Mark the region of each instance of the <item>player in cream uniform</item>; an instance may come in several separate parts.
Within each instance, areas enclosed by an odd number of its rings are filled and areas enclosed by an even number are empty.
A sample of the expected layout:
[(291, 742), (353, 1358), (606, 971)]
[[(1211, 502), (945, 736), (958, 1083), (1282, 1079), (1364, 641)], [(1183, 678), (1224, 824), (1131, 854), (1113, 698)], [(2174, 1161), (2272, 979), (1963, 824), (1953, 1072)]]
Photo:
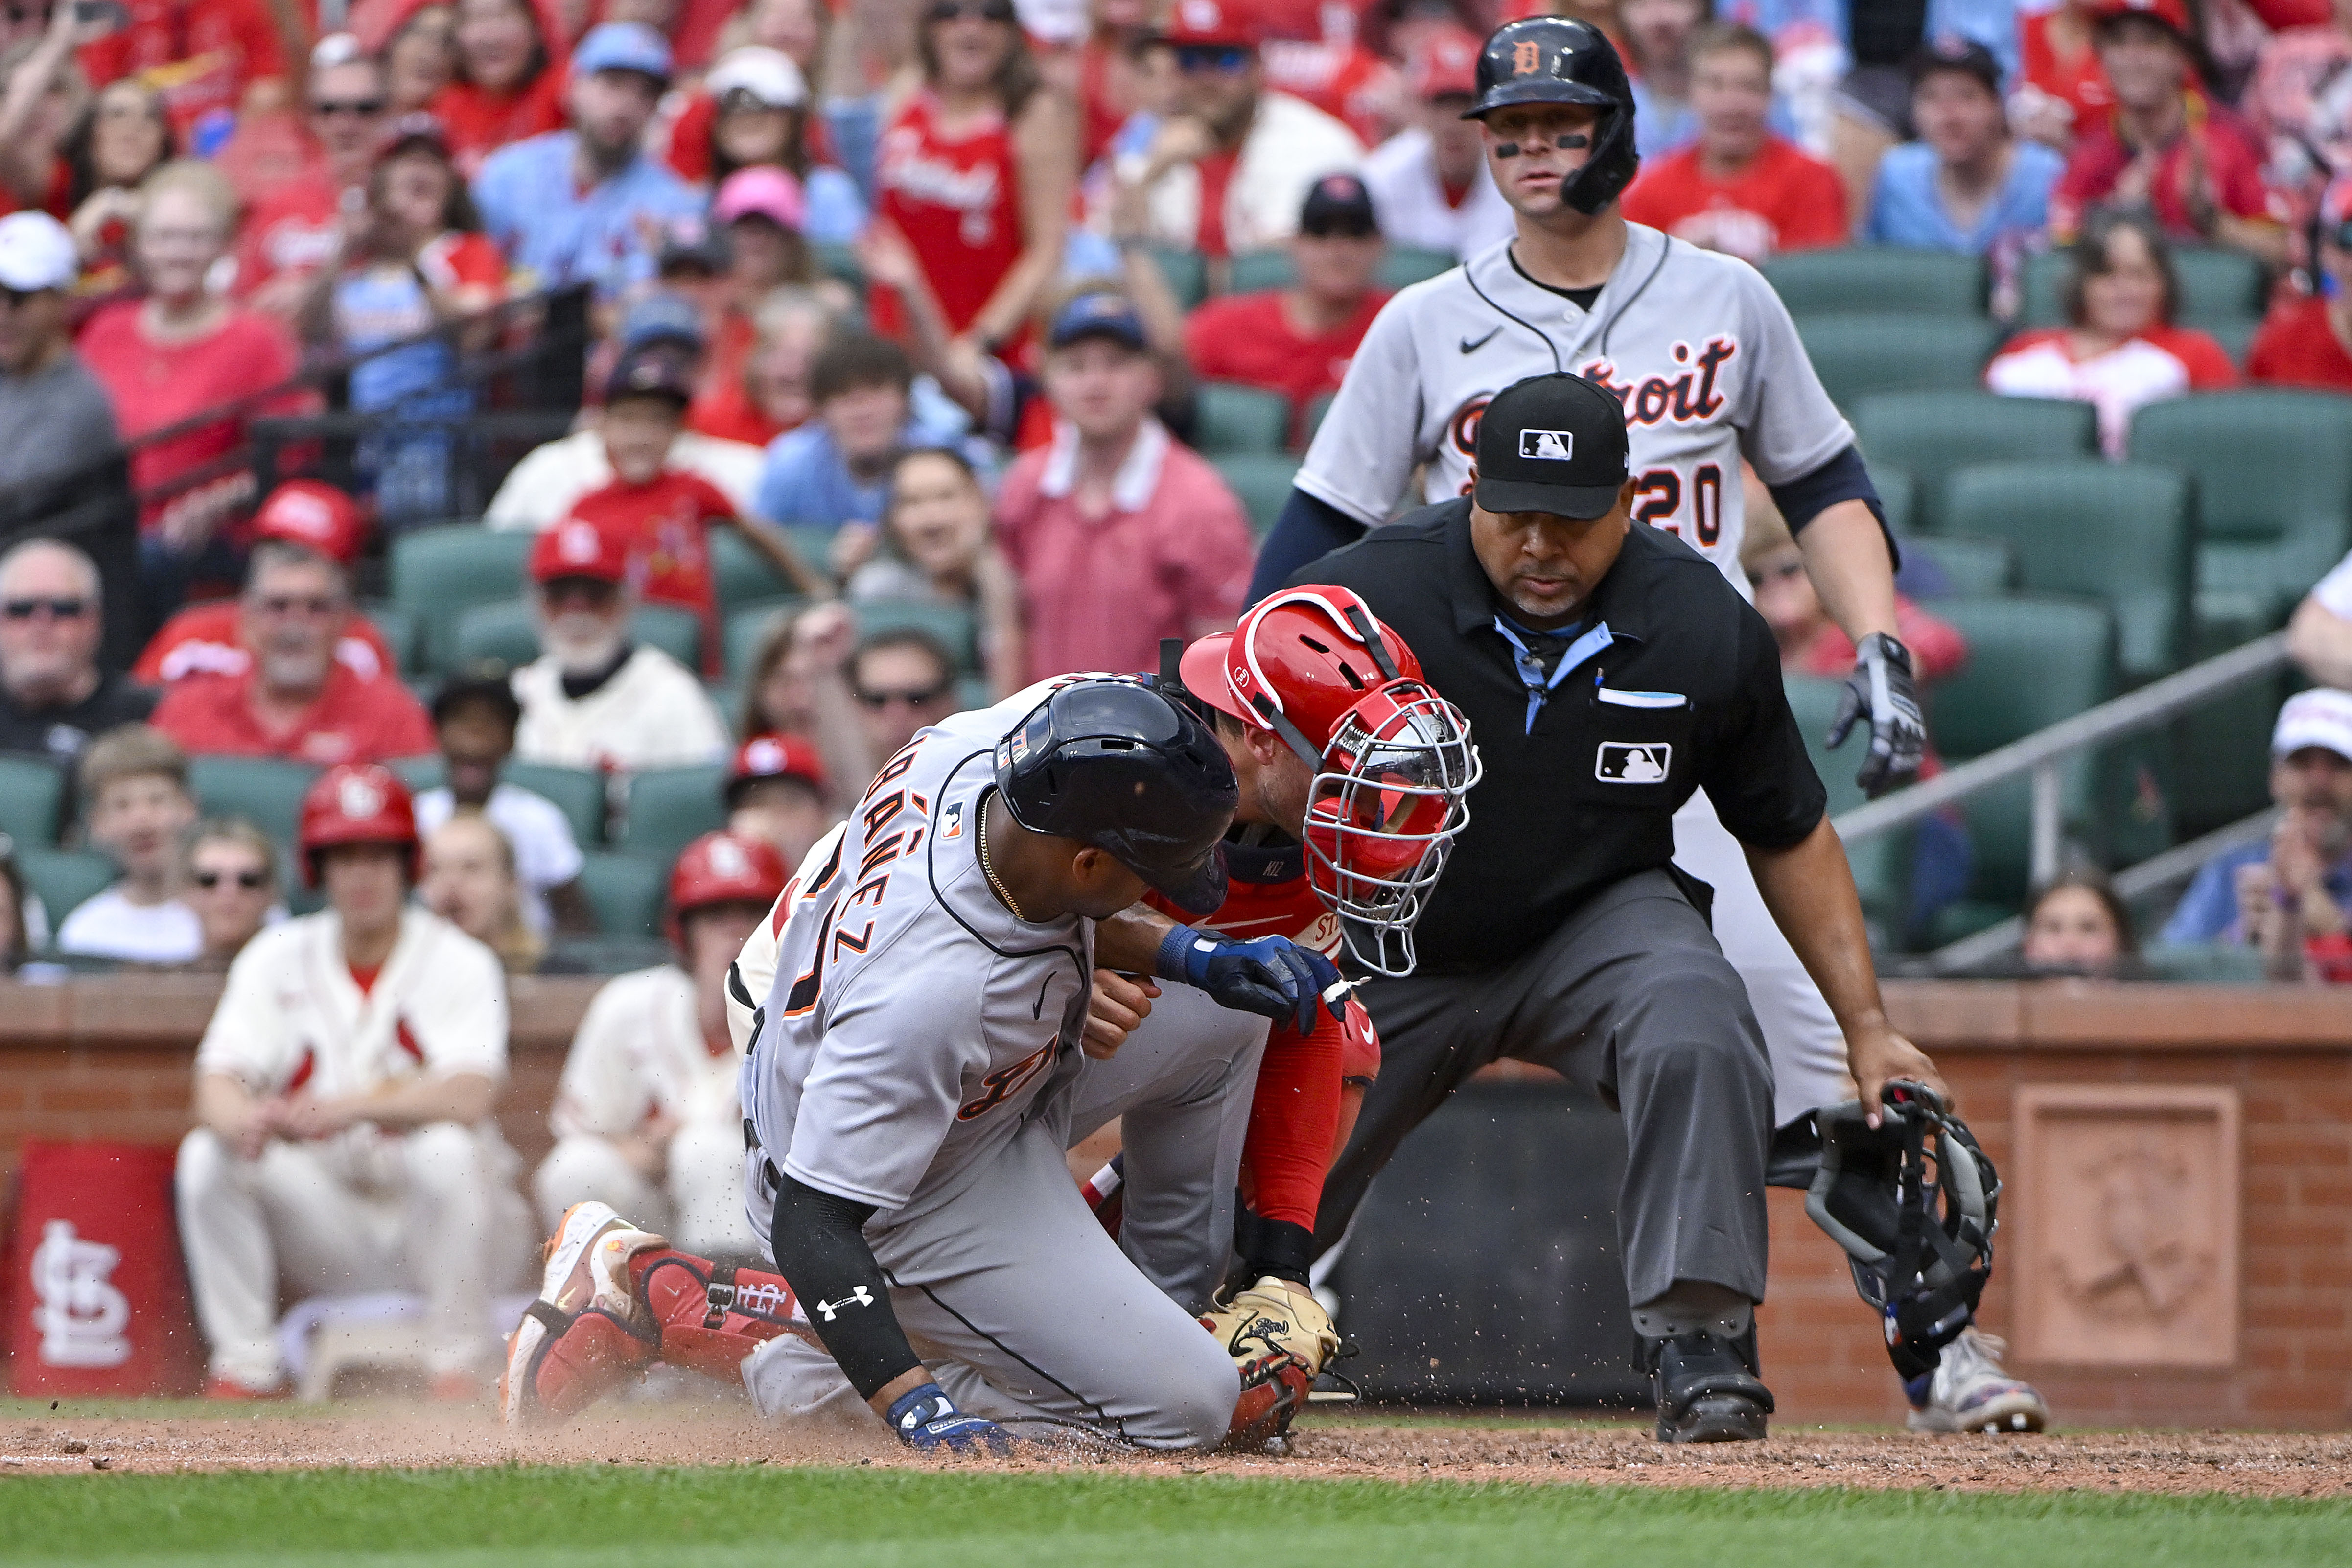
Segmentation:
[(727, 978), (732, 959), (784, 890), (787, 870), (772, 845), (726, 833), (712, 833), (689, 843), (672, 868), (668, 930), (678, 961), (614, 978), (597, 993), (572, 1042), (550, 1119), (557, 1144), (532, 1177), (532, 1194), (543, 1223), (552, 1231), (573, 1204), (600, 1200), (692, 1253), (719, 1258), (757, 1258), (765, 1243), (744, 1216), (741, 1184), (742, 1119), (738, 1096), (740, 1057), (725, 1024)]
[(530, 1237), (529, 1214), (514, 1186), (518, 1163), (488, 1114), (507, 1073), (508, 1016), (503, 970), (491, 950), (407, 900), (416, 874), (417, 839), (408, 792), (383, 767), (345, 765), (322, 773), (302, 802), (298, 845), (307, 879), (324, 887), (329, 908), (264, 931), (236, 959), (195, 1058), (197, 1127), (181, 1143), (175, 1181), (179, 1222), (200, 1326), (209, 1347), (209, 1394), (260, 1398), (279, 1392), (285, 1373), (275, 1336), (278, 1295), (404, 1289), (423, 1294), (436, 1395), (471, 1398), (496, 1356), (490, 1300), (512, 1283)]

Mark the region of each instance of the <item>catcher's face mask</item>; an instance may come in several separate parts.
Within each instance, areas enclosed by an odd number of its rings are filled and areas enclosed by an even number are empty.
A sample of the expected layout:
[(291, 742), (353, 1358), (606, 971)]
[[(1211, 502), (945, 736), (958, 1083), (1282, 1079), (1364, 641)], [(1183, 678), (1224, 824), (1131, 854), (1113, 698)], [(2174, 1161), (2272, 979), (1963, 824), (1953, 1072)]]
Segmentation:
[(1890, 1357), (1906, 1384), (1934, 1373), (1942, 1351), (1969, 1322), (1990, 1270), (2000, 1179), (1991, 1163), (1959, 1120), (1925, 1086), (1899, 1080), (1887, 1086), (1881, 1125), (1871, 1129), (1857, 1100), (1818, 1112), (1823, 1154), (1806, 1199), (1808, 1215), (1848, 1253), (1857, 1291), (1883, 1314)]
[(1317, 766), (1306, 816), (1307, 868), (1310, 884), (1323, 902), (1339, 915), (1349, 956), (1369, 970), (1391, 976), (1410, 973), (1416, 963), (1411, 931), (1469, 814), (1465, 797), (1481, 774), (1479, 759), (1460, 710), (1413, 679), (1397, 679), (1370, 690), (1341, 718)]

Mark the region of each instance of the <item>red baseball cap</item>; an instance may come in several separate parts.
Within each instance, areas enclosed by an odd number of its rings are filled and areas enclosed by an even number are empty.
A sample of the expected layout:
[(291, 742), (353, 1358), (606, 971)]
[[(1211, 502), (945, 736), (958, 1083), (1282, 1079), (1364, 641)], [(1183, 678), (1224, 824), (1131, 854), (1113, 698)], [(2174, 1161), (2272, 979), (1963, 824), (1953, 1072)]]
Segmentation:
[(1465, 28), (1450, 26), (1425, 33), (1407, 60), (1405, 77), (1409, 89), (1416, 99), (1426, 100), (1447, 96), (1475, 97), (1477, 91), (1476, 67), (1482, 46), (1480, 40)]
[(1171, 45), (1221, 45), (1255, 47), (1261, 39), (1255, 19), (1245, 7), (1248, 0), (1177, 0), (1160, 34), (1161, 40)]
[(2095, 23), (2104, 23), (2128, 16), (2138, 16), (2163, 24), (2185, 42), (2195, 37), (2196, 30), (2184, 0), (2095, 0), (2093, 14)]
[(542, 584), (561, 578), (584, 578), (615, 584), (627, 580), (629, 565), (626, 549), (620, 539), (592, 522), (570, 516), (539, 535), (530, 552), (529, 566), (532, 581)]
[(284, 483), (271, 492), (253, 519), (252, 539), (285, 542), (316, 552), (346, 567), (359, 555), (366, 536), (367, 527), (357, 504), (349, 495), (332, 486), (316, 480), (298, 479)]
[(757, 736), (742, 744), (735, 754), (725, 797), (731, 810), (746, 784), (774, 778), (793, 778), (823, 793), (828, 779), (820, 755), (812, 741), (797, 734), (772, 733)]

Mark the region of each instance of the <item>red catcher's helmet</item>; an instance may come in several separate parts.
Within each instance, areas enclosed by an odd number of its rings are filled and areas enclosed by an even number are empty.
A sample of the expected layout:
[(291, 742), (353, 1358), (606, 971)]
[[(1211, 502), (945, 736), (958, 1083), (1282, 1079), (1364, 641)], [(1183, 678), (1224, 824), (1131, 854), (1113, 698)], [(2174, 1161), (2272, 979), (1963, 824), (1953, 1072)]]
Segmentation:
[(683, 946), (682, 920), (688, 913), (711, 904), (740, 901), (769, 907), (782, 894), (791, 875), (779, 851), (770, 843), (719, 830), (692, 840), (675, 861), (669, 880), (667, 926), (672, 942)]
[(1340, 919), (1343, 941), (1355, 962), (1378, 973), (1404, 974), (1414, 967), (1412, 928), (1468, 815), (1465, 795), (1481, 774), (1466, 717), (1423, 684), (1418, 661), (1403, 640), (1379, 622), (1360, 597), (1344, 587), (1308, 585), (1272, 595), (1245, 614), (1234, 632), (1201, 639), (1184, 651), (1180, 667), (1183, 685), (1194, 697), (1251, 726), (1274, 732), (1315, 772), (1304, 826), (1309, 883)]
[(300, 805), (297, 842), (305, 886), (315, 887), (319, 884), (318, 853), (324, 848), (346, 844), (391, 844), (407, 848), (407, 874), (412, 884), (421, 879), (421, 850), (412, 798), (407, 787), (384, 766), (371, 764), (341, 764), (323, 773), (309, 788)]

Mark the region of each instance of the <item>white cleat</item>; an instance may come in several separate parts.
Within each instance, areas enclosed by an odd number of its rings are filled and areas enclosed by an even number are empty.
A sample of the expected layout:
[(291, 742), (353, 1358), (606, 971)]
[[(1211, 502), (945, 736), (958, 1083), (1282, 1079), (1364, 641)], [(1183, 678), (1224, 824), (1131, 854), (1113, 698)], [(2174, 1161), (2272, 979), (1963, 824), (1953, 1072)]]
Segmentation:
[(500, 1415), (508, 1426), (520, 1426), (545, 1412), (536, 1390), (539, 1363), (551, 1342), (568, 1335), (581, 1314), (593, 1311), (610, 1316), (608, 1337), (619, 1342), (627, 1338), (618, 1327), (638, 1315), (626, 1268), (629, 1258), (641, 1250), (667, 1245), (663, 1237), (636, 1229), (604, 1203), (591, 1201), (572, 1205), (546, 1247), (541, 1290), (509, 1342), (506, 1370), (499, 1387)]
[(1942, 1352), (1940, 1363), (1932, 1378), (1927, 1402), (1909, 1413), (1906, 1425), (1912, 1432), (2000, 1434), (2044, 1431), (2049, 1425), (2049, 1411), (2040, 1394), (2030, 1384), (2007, 1373), (1999, 1363), (2007, 1349), (2005, 1340), (1971, 1326)]

